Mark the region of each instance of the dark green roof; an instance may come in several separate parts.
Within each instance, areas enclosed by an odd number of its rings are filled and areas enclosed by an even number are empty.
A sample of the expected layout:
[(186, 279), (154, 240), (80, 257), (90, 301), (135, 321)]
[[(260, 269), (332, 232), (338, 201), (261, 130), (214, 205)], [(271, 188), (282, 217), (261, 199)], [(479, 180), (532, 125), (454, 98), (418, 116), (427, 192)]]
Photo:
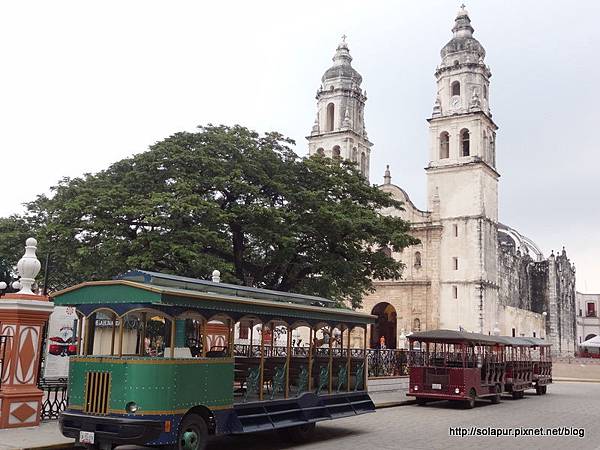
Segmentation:
[(281, 319), (289, 323), (305, 320), (314, 322), (323, 321), (332, 324), (364, 325), (375, 321), (375, 316), (342, 308), (329, 308), (296, 303), (252, 298), (245, 296), (228, 295), (222, 293), (202, 291), (165, 286), (161, 286), (124, 280), (113, 280), (83, 283), (52, 294), (55, 305), (72, 306), (89, 311), (103, 307), (124, 310), (131, 308), (156, 306), (168, 310), (171, 306), (174, 312), (191, 309), (211, 315), (217, 313), (231, 314), (236, 316), (251, 315)]

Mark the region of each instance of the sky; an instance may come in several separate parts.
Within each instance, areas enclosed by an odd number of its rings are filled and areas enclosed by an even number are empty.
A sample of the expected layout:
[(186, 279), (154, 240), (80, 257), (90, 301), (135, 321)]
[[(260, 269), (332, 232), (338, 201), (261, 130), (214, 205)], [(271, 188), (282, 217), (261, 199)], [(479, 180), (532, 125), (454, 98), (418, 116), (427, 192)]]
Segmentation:
[[(201, 124), (241, 124), (261, 132), (276, 130), (296, 140), (296, 153), (307, 154), (306, 139), (316, 115), (315, 94), (342, 34), (346, 34), (354, 66), (361, 74), (368, 97), (364, 119), (373, 146), (370, 182), (381, 184), (385, 165), (391, 165), (392, 182), (406, 190), (417, 207), (426, 209), (425, 177), (429, 140), (426, 118), (430, 117), (436, 90), (433, 72), (440, 61), (439, 50), (449, 39), (459, 2), (446, 0), (404, 1), (217, 1), (42, 1), (12, 0), (0, 5), (1, 64), (0, 77), (0, 217), (23, 211), (22, 203), (32, 200), (62, 178), (100, 171), (116, 160), (147, 150), (148, 146), (176, 132), (190, 130)], [(487, 50), (486, 62), (492, 69), (490, 100), (494, 120), (499, 126), (496, 145), (501, 221), (534, 240), (546, 255), (565, 246), (577, 269), (577, 290), (600, 294), (600, 181), (599, 93), (600, 1), (473, 0), (466, 2), (476, 37)]]

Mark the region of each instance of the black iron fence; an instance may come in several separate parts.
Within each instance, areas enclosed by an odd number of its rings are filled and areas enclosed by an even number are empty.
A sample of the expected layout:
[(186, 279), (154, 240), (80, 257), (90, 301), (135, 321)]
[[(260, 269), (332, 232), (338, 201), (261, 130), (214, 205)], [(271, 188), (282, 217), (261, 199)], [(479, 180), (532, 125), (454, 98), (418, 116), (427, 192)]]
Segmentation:
[(40, 379), (38, 383), (38, 388), (44, 392), (41, 413), (41, 420), (48, 420), (57, 419), (60, 412), (66, 408), (68, 400), (68, 393), (67, 389), (68, 381), (66, 378), (61, 378), (52, 380)]
[(368, 369), (369, 377), (400, 376), (408, 375), (408, 351), (399, 349), (367, 349), (368, 359)]

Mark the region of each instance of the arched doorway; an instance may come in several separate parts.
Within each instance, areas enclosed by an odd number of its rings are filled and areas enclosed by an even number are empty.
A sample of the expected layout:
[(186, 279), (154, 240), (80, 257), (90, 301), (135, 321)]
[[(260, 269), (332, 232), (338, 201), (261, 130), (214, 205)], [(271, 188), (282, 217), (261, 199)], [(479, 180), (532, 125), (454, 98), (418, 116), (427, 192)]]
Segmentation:
[(374, 306), (371, 314), (378, 316), (375, 324), (371, 325), (370, 348), (379, 348), (380, 337), (385, 336), (385, 343), (387, 348), (395, 349), (397, 344), (397, 335), (396, 331), (397, 323), (397, 314), (395, 308), (390, 304), (386, 302), (381, 302)]

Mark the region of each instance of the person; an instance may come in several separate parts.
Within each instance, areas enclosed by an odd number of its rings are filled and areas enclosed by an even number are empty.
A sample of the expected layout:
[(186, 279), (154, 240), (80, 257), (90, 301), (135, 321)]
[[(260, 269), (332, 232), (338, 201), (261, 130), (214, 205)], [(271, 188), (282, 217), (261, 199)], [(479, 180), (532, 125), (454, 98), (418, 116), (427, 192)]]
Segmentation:
[(386, 349), (385, 336), (382, 335), (379, 340), (379, 349)]

